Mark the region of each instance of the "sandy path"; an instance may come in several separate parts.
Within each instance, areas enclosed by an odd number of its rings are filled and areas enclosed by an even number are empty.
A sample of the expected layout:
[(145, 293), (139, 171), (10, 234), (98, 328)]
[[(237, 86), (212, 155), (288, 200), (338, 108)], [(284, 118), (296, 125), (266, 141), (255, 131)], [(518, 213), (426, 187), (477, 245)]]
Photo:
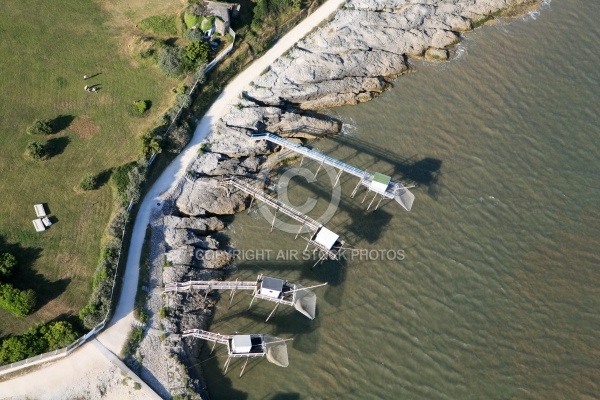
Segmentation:
[[(216, 121), (227, 111), (230, 104), (235, 104), (242, 91), (280, 56), (338, 9), (346, 0), (327, 0), (325, 3), (282, 38), (262, 57), (254, 62), (228, 85), (204, 116), (195, 130), (192, 140), (184, 150), (165, 170), (146, 195), (141, 205), (135, 221), (121, 294), (114, 316), (109, 326), (93, 341), (86, 344), (72, 354), (45, 367), (5, 382), (0, 383), (0, 398), (27, 396), (48, 399), (74, 397), (64, 395), (72, 392), (72, 385), (86, 387), (91, 385), (108, 370), (112, 371), (116, 368), (130, 372), (125, 365), (116, 365), (114, 354), (119, 354), (134, 322), (133, 309), (139, 273), (139, 265), (146, 227), (154, 210), (160, 202), (174, 191), (177, 183), (197, 154), (200, 142), (210, 134)], [(107, 390), (105, 398), (154, 398), (159, 397), (148, 387), (144, 384), (141, 389), (124, 395), (118, 391), (111, 396)], [(60, 392), (62, 386), (64, 392)]]

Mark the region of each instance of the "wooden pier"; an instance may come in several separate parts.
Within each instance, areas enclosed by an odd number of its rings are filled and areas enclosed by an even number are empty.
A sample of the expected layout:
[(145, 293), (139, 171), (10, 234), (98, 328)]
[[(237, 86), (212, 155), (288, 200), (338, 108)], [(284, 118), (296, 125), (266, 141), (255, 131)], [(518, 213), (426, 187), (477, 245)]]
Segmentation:
[[(334, 185), (338, 183), (343, 171), (359, 178), (359, 182), (350, 197), (355, 196), (360, 185), (367, 187), (367, 193), (374, 192), (375, 194), (368, 207), (369, 209), (378, 195), (381, 197), (375, 208), (376, 210), (384, 198), (393, 199), (408, 211), (410, 211), (415, 197), (406, 186), (386, 175), (377, 173), (373, 174), (335, 159), (319, 152), (308, 148), (271, 133), (266, 132), (253, 134), (249, 137), (254, 140), (266, 140), (278, 145), (294, 151), (302, 155), (302, 160), (306, 157), (310, 158), (320, 163), (315, 176), (315, 178), (323, 165), (328, 165), (339, 170)], [(362, 202), (367, 198), (366, 194)]]
[(296, 235), (296, 239), (305, 225), (312, 233), (307, 245), (311, 245), (318, 249), (322, 255), (320, 261), (327, 257), (331, 259), (337, 260), (339, 253), (344, 245), (344, 241), (339, 239), (338, 235), (324, 227), (321, 223), (300, 212), (275, 198), (268, 195), (258, 188), (248, 184), (237, 178), (231, 178), (220, 181), (224, 185), (231, 186), (244, 192), (252, 196), (253, 200), (257, 198), (276, 210), (271, 225), (271, 232), (273, 229), (278, 211), (292, 218), (301, 223), (301, 225)]

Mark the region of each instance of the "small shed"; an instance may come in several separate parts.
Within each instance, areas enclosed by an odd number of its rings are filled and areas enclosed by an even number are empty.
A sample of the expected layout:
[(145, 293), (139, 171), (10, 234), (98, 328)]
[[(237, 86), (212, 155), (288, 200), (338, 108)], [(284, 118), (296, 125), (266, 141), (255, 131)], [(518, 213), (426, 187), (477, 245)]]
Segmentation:
[(250, 353), (252, 346), (252, 341), (250, 335), (234, 335), (231, 342), (231, 347), (232, 353), (241, 354), (246, 353)]
[(45, 226), (46, 227), (50, 227), (52, 224), (51, 220), (47, 217), (43, 217), (42, 220), (42, 221)]
[(313, 240), (317, 243), (325, 247), (326, 249), (331, 250), (336, 242), (337, 242), (340, 236), (324, 227), (321, 227), (315, 236)]
[(276, 299), (279, 298), (283, 290), (284, 281), (280, 279), (273, 278), (267, 277), (263, 277), (260, 290), (260, 294)]
[(41, 218), (37, 218), (39, 219), (35, 219), (32, 221), (35, 228), (37, 232), (40, 232), (45, 231), (46, 228)]
[(376, 192), (380, 193), (384, 193), (387, 189), (391, 180), (391, 177), (380, 173), (375, 173), (372, 180), (370, 185), (370, 189)]
[(43, 204), (35, 204), (34, 207), (36, 214), (37, 217), (39, 218), (44, 217), (47, 215), (44, 207)]

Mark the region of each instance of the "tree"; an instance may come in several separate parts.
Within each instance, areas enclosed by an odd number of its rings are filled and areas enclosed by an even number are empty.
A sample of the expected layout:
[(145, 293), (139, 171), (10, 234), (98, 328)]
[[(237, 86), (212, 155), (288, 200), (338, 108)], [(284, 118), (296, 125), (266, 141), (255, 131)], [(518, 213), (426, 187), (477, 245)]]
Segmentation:
[(148, 131), (141, 137), (142, 147), (142, 154), (144, 158), (148, 159), (152, 154), (161, 152), (161, 148), (159, 143), (157, 139), (152, 135), (152, 132)]
[(47, 343), (47, 347), (46, 352), (64, 347), (74, 342), (77, 338), (77, 334), (69, 322), (65, 321), (59, 321), (48, 324), (41, 327), (40, 332)]
[(0, 307), (18, 317), (21, 317), (31, 313), (35, 306), (36, 300), (35, 292), (32, 290), (20, 290), (15, 288), (9, 284), (0, 284)]
[(183, 65), (181, 57), (181, 52), (176, 48), (170, 47), (166, 47), (159, 53), (158, 58), (158, 65), (161, 70), (168, 76), (172, 77), (176, 77), (180, 75), (183, 71)]
[(209, 51), (209, 44), (205, 41), (195, 41), (187, 45), (185, 51), (186, 57), (194, 66), (200, 63), (206, 63), (208, 59)]
[(33, 122), (33, 124), (28, 128), (27, 129), (27, 133), (31, 135), (44, 134), (48, 134), (52, 133), (53, 129), (51, 123), (51, 121), (46, 119), (42, 120), (38, 119)]
[(82, 190), (87, 191), (96, 189), (97, 184), (97, 180), (95, 175), (88, 173), (83, 178), (79, 185), (79, 186)]
[(41, 160), (45, 158), (47, 154), (47, 150), (45, 145), (41, 143), (37, 142), (33, 141), (35, 142), (30, 142), (27, 146), (27, 154), (31, 157), (36, 160)]
[(14, 268), (17, 264), (17, 260), (15, 256), (10, 253), (2, 253), (0, 256), (0, 278), (5, 278), (9, 277), (12, 273)]

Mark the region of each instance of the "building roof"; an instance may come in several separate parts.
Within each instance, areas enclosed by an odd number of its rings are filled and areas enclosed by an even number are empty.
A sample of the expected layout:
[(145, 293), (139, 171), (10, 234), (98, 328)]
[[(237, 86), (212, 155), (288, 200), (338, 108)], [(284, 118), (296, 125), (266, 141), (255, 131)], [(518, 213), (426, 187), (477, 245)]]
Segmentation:
[(32, 221), (35, 228), (37, 232), (40, 232), (45, 231), (46, 228), (45, 227), (43, 223), (41, 218), (37, 218), (39, 219), (35, 219)]
[(338, 239), (339, 239), (339, 235), (338, 235), (324, 227), (321, 227), (318, 232), (314, 239), (315, 242), (324, 246), (326, 249), (330, 250)]
[(375, 173), (372, 180), (370, 185), (370, 189), (377, 192), (384, 192), (386, 191), (391, 180), (391, 177), (380, 173)]
[(283, 288), (284, 281), (280, 279), (267, 277), (263, 277), (261, 287), (263, 289), (267, 289), (280, 292), (284, 289)]

